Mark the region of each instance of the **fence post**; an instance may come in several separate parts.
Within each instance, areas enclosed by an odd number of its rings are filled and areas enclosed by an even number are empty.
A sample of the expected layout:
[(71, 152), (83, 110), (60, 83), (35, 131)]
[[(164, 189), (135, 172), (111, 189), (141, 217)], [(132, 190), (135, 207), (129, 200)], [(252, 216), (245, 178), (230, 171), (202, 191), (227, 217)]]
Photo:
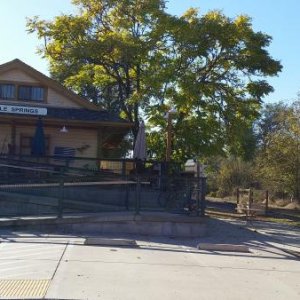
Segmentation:
[(205, 211), (206, 205), (205, 201), (206, 187), (206, 177), (200, 177), (201, 183), (201, 197), (200, 206), (201, 212), (201, 216), (205, 216)]
[(248, 194), (248, 202), (249, 208), (253, 202), (252, 191), (252, 190), (250, 187)]
[(58, 208), (58, 218), (62, 218), (63, 212), (63, 206), (64, 190), (64, 181), (62, 177), (60, 180), (59, 187), (59, 191)]
[(136, 197), (135, 214), (137, 214), (137, 216), (140, 212), (140, 205), (141, 189), (141, 179), (139, 175), (137, 175), (136, 190)]
[(62, 218), (63, 212), (63, 207), (64, 191), (64, 179), (62, 169), (61, 172), (59, 184), (59, 189), (58, 206), (58, 218)]
[(121, 171), (123, 179), (127, 178), (126, 177), (126, 162), (123, 158), (122, 162), (122, 166)]
[[(200, 188), (201, 190), (201, 197), (202, 195), (202, 188), (200, 174), (200, 165), (198, 161), (197, 162), (197, 196), (196, 200), (197, 198), (196, 209), (196, 215), (199, 216), (200, 204)], [(201, 210), (201, 214), (202, 216), (202, 212)], [(202, 201), (202, 196), (201, 199)]]
[(239, 200), (240, 196), (239, 188), (236, 189), (236, 194), (237, 204), (239, 204)]
[(268, 212), (268, 208), (269, 196), (269, 192), (270, 191), (266, 190), (265, 197), (266, 198), (265, 201), (266, 199), (265, 204), (265, 212), (267, 213)]
[(126, 184), (125, 187), (125, 207), (128, 212), (129, 209), (129, 188), (130, 190), (129, 184)]

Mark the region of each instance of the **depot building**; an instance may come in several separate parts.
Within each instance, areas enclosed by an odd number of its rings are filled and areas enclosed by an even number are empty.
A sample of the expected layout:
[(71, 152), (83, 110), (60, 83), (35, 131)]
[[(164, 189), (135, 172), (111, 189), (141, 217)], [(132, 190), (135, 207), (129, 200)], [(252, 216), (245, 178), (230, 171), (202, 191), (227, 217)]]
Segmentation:
[(96, 106), (87, 100), (80, 97), (54, 80), (46, 76), (20, 60), (16, 59), (0, 66), (0, 153), (4, 155), (8, 154), (21, 157), (31, 155), (32, 140), (35, 133), (38, 120), (42, 120), (45, 142), (45, 156), (61, 155), (99, 159), (114, 156), (115, 151), (119, 146), (123, 138), (131, 128), (132, 124)]

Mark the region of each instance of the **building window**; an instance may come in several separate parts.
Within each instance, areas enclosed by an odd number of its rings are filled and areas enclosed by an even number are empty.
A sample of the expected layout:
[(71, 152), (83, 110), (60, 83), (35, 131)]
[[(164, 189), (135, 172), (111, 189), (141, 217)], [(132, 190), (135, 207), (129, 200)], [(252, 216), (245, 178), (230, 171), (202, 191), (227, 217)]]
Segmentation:
[(18, 100), (35, 101), (44, 101), (44, 88), (40, 87), (28, 86), (24, 86), (20, 85), (18, 89)]
[(3, 99), (15, 99), (15, 85), (11, 84), (0, 84), (0, 98)]

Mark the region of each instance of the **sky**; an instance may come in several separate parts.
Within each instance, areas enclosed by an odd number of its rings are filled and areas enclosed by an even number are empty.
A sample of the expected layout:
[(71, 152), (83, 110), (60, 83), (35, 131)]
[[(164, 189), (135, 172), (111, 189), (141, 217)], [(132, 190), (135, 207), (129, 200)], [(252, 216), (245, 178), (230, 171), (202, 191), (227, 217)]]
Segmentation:
[[(300, 20), (299, 16), (300, 6), (300, 0), (167, 0), (168, 13), (176, 15), (182, 15), (189, 7), (197, 7), (202, 15), (210, 10), (216, 9), (220, 10), (229, 17), (233, 18), (241, 14), (245, 14), (251, 17), (254, 30), (263, 32), (272, 36), (273, 40), (268, 50), (272, 57), (281, 61), (284, 70), (277, 77), (267, 78), (271, 85), (275, 88), (275, 92), (263, 99), (268, 103), (282, 101), (289, 103), (297, 99), (297, 95), (300, 90), (300, 37)], [(28, 34), (26, 31), (26, 17), (40, 16), (40, 18), (50, 20), (63, 13), (70, 13), (74, 12), (74, 7), (69, 0), (0, 0), (0, 64), (18, 58), (44, 74), (49, 75), (47, 61), (43, 59), (36, 53), (36, 49), (41, 43), (34, 34)]]

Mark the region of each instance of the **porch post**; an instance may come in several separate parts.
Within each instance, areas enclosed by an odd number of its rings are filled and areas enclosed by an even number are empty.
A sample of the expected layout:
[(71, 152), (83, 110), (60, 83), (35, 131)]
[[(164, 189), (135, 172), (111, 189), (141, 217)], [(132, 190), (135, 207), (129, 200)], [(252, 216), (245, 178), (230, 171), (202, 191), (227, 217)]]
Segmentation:
[(101, 160), (103, 157), (103, 139), (104, 141), (103, 134), (103, 129), (101, 126), (97, 131), (97, 166), (99, 170), (100, 168)]
[(15, 155), (16, 153), (16, 126), (15, 121), (12, 121), (11, 126), (11, 136), (10, 143), (11, 145), (8, 150), (10, 155)]

